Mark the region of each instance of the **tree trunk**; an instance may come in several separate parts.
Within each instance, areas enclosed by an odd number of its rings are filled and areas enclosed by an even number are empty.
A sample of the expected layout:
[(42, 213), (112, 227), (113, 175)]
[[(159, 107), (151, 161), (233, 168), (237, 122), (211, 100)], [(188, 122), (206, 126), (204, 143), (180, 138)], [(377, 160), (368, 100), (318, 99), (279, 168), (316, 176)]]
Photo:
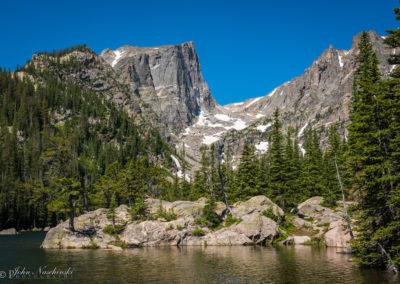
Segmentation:
[(69, 224), (70, 230), (73, 232), (75, 232), (74, 225), (74, 216), (75, 218), (74, 210), (72, 210), (69, 215), (70, 215)]
[(381, 250), (383, 254), (387, 257), (388, 261), (388, 263), (387, 267), (388, 271), (393, 271), (396, 275), (398, 272), (398, 270), (396, 266), (393, 262), (390, 256), (379, 242), (377, 242), (377, 243)]
[(224, 201), (226, 208), (222, 213), (222, 219), (226, 214), (230, 213), (231, 209), (230, 205), (229, 204), (226, 189), (225, 184), (226, 186), (226, 182), (223, 177), (223, 174), (222, 174), (220, 162), (218, 162), (218, 174), (220, 182), (221, 185), (224, 198)]
[(338, 167), (337, 162), (336, 153), (334, 159), (336, 170), (337, 176), (341, 191), (342, 195), (343, 204), (345, 212), (345, 219), (348, 225), (348, 227), (351, 239), (354, 239), (354, 236), (351, 228), (351, 224), (350, 219), (348, 215), (347, 207), (345, 199), (345, 194), (344, 192), (342, 183)]

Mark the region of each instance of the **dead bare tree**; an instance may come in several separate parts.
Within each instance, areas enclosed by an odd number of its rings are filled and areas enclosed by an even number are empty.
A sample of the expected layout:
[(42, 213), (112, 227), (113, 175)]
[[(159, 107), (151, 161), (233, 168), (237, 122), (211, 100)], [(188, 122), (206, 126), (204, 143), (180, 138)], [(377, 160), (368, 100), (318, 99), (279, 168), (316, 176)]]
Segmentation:
[(342, 182), (341, 179), (337, 163), (337, 160), (336, 153), (334, 159), (336, 169), (337, 177), (340, 187), (342, 195), (343, 205), (345, 212), (345, 219), (347, 223), (351, 239), (354, 239), (354, 236), (351, 227), (351, 221), (349, 216), (345, 199), (345, 195)]
[(224, 199), (224, 202), (226, 206), (225, 210), (222, 213), (222, 218), (231, 211), (231, 208), (229, 204), (228, 199), (226, 187), (227, 180), (221, 167), (221, 163), (220, 159), (218, 159), (217, 168), (218, 176), (222, 191)]

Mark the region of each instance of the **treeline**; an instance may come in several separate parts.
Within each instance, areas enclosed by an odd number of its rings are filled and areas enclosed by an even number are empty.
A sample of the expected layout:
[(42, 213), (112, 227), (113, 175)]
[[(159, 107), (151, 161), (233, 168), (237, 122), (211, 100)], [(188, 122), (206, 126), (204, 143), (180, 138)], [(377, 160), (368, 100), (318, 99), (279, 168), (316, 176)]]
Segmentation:
[[(322, 195), (326, 206), (334, 206), (341, 193), (337, 175), (339, 171), (344, 183), (344, 194), (355, 201), (354, 211), (357, 215), (353, 225), (357, 236), (352, 242), (358, 263), (364, 266), (385, 267), (397, 273), (400, 265), (400, 66), (400, 54), (392, 54), (388, 63), (394, 65), (388, 79), (383, 79), (378, 68), (379, 63), (367, 32), (363, 32), (359, 45), (358, 66), (355, 72), (348, 130), (348, 141), (340, 138), (334, 125), (330, 128), (328, 146), (325, 152), (321, 150), (317, 132), (310, 128), (306, 131), (304, 146), (305, 154), (302, 155), (298, 144), (296, 132), (289, 128), (283, 134), (278, 109), (275, 113), (273, 126), (269, 136), (269, 147), (266, 154), (259, 156), (255, 155), (255, 147), (249, 144), (245, 145), (237, 169), (233, 169), (229, 152), (223, 153), (223, 159), (219, 159), (215, 146), (203, 150), (201, 169), (195, 173), (194, 179), (190, 186), (184, 181), (182, 187), (191, 188), (186, 198), (193, 199), (204, 196), (229, 203), (246, 199), (258, 194), (266, 195), (285, 210), (289, 210), (307, 198), (317, 195)], [(386, 31), (390, 34), (383, 41), (392, 48), (400, 48), (400, 29)], [(396, 19), (400, 19), (400, 8), (395, 8)]]
[(223, 153), (223, 160), (219, 159), (219, 154), (214, 144), (208, 149), (204, 147), (202, 153), (201, 168), (195, 172), (194, 178), (186, 197), (193, 200), (203, 196), (213, 197), (218, 200), (223, 202), (226, 194), (230, 204), (242, 200), (246, 200), (256, 195), (265, 195), (278, 204), (284, 210), (288, 211), (309, 197), (320, 195), (325, 197), (326, 206), (334, 206), (341, 195), (339, 185), (336, 177), (335, 158), (344, 174), (343, 160), (346, 149), (346, 142), (341, 139), (337, 132), (336, 126), (332, 125), (329, 131), (328, 149), (322, 151), (319, 136), (316, 131), (309, 128), (305, 131), (305, 137), (304, 146), (299, 144), (297, 131), (290, 128), (286, 130), (284, 136), (278, 108), (274, 116), (274, 122), (269, 136), (268, 149), (265, 154), (257, 155), (255, 146), (249, 143), (245, 144), (238, 165), (233, 169), (233, 162), (229, 152)]
[[(110, 201), (105, 188), (99, 186), (118, 169), (118, 178), (122, 181), (122, 175), (128, 175), (124, 181), (128, 184), (119, 197), (121, 202), (131, 203), (137, 191), (152, 191), (156, 194), (162, 194), (157, 185), (164, 183), (164, 187), (168, 188), (166, 180), (170, 174), (162, 167), (171, 163), (170, 155), (172, 148), (166, 143), (156, 129), (139, 129), (128, 114), (95, 92), (86, 90), (72, 84), (62, 82), (42, 74), (41, 83), (35, 85), (24, 77), (22, 81), (16, 73), (0, 70), (0, 228), (14, 227), (21, 229), (36, 227), (54, 226), (59, 220), (78, 215), (85, 211), (108, 205)], [(33, 75), (39, 75), (35, 73), (34, 67), (28, 70)]]

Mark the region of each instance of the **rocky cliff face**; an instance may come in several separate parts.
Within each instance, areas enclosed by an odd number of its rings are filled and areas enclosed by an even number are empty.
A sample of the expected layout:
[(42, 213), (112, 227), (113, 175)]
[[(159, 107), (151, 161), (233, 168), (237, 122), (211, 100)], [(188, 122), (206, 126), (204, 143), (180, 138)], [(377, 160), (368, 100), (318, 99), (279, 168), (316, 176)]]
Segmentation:
[(144, 102), (148, 104), (153, 111), (157, 113), (166, 126), (169, 131), (175, 134), (182, 132), (187, 126), (193, 124), (195, 119), (202, 110), (210, 111), (216, 106), (216, 102), (212, 96), (208, 87), (202, 76), (198, 56), (194, 48), (194, 42), (187, 42), (182, 44), (149, 48), (134, 47), (129, 45), (124, 46), (115, 50), (107, 49), (101, 52), (100, 56), (112, 67), (119, 76), (121, 81), (129, 86)]
[[(264, 97), (249, 99), (241, 103), (237, 103), (224, 106), (218, 106), (208, 113), (201, 113), (197, 122), (182, 133), (179, 138), (186, 143), (186, 152), (199, 159), (198, 150), (200, 145), (215, 143), (222, 153), (227, 147), (234, 156), (238, 160), (244, 141), (248, 140), (255, 145), (258, 152), (262, 153), (268, 149), (267, 134), (272, 124), (272, 116), (276, 108), (280, 108), (285, 130), (288, 125), (298, 129), (298, 135), (301, 142), (305, 130), (309, 127), (320, 130), (323, 140), (325, 131), (333, 123), (339, 123), (340, 131), (345, 135), (345, 127), (348, 123), (353, 74), (356, 68), (356, 60), (358, 52), (358, 45), (361, 33), (353, 38), (352, 46), (350, 50), (335, 49), (331, 46), (326, 50), (322, 54), (302, 75), (276, 88)], [(388, 75), (393, 68), (387, 64), (387, 59), (395, 51), (385, 46), (382, 37), (371, 31), (370, 35), (371, 41), (380, 61), (380, 70), (384, 76)]]
[[(258, 153), (264, 153), (268, 148), (267, 136), (271, 126), (273, 112), (278, 107), (281, 111), (284, 127), (291, 126), (298, 129), (298, 134), (301, 144), (304, 131), (309, 127), (320, 130), (323, 140), (325, 131), (331, 124), (339, 122), (340, 130), (345, 136), (345, 127), (348, 121), (353, 74), (356, 68), (357, 48), (361, 34), (355, 36), (350, 50), (335, 49), (331, 46), (298, 77), (276, 88), (266, 96), (250, 99), (243, 102), (222, 106), (217, 104), (201, 74), (199, 59), (192, 41), (181, 44), (156, 47), (135, 47), (127, 45), (114, 50), (106, 49), (99, 56), (88, 48), (79, 49), (64, 55), (58, 59), (50, 60), (48, 56), (38, 54), (33, 56), (32, 61), (36, 67), (53, 73), (61, 80), (70, 81), (96, 91), (103, 93), (106, 98), (112, 100), (127, 110), (130, 115), (143, 126), (148, 125), (155, 127), (174, 144), (178, 152), (186, 152), (188, 162), (193, 165), (192, 170), (196, 168), (201, 157), (200, 148), (215, 143), (222, 154), (228, 148), (233, 155), (234, 163), (239, 160), (241, 151), (245, 141), (249, 141), (255, 145)], [(382, 37), (371, 31), (370, 38), (380, 61), (380, 70), (386, 77), (393, 67), (387, 64), (388, 57), (395, 51), (385, 46)], [(180, 164), (176, 163), (177, 170), (180, 171)]]

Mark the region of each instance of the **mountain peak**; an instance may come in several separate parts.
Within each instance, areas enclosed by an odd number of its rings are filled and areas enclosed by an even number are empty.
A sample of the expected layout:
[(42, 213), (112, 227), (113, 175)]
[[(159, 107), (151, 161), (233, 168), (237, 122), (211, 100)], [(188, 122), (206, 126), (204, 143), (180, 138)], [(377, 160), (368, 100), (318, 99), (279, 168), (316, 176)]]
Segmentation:
[[(370, 37), (371, 42), (373, 45), (378, 42), (383, 42), (383, 40), (381, 36), (377, 34), (374, 30), (372, 30), (368, 32), (368, 33)], [(361, 32), (359, 33), (353, 37), (351, 49), (357, 49), (358, 47), (359, 41), (360, 43), (361, 36), (363, 32)]]
[(152, 47), (142, 47), (127, 45), (121, 47), (114, 50), (108, 49), (103, 50), (100, 55), (115, 71), (119, 76), (123, 83), (129, 85), (142, 100), (152, 107), (154, 111), (158, 114), (166, 124), (168, 129), (173, 133), (177, 134), (191, 124), (201, 110), (209, 111), (217, 105), (202, 75), (198, 56), (195, 50), (193, 40), (175, 45), (168, 45)]

